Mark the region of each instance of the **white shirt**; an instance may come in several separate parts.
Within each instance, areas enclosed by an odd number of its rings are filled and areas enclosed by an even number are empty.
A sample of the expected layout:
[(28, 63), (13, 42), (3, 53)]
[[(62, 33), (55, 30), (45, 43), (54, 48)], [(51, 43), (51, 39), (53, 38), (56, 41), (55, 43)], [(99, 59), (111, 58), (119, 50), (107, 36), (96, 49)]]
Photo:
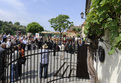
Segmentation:
[(19, 51), (15, 50), (12, 54), (12, 61), (17, 60), (11, 64), (16, 64), (17, 62), (18, 57), (19, 59)]
[(23, 36), (20, 38), (23, 39)]
[(23, 44), (27, 44), (27, 40), (23, 40)]
[(10, 37), (12, 35), (8, 34), (7, 37)]
[(11, 44), (11, 42), (9, 41), (7, 41), (6, 46), (6, 48), (10, 48)]
[(34, 37), (34, 41), (36, 38), (37, 37)]
[(61, 45), (61, 50), (64, 50), (65, 48), (64, 44)]
[(40, 63), (44, 64), (48, 64), (49, 60), (49, 50), (47, 49), (42, 49), (42, 52), (41, 51), (40, 49), (40, 53), (41, 53), (43, 54), (40, 54)]

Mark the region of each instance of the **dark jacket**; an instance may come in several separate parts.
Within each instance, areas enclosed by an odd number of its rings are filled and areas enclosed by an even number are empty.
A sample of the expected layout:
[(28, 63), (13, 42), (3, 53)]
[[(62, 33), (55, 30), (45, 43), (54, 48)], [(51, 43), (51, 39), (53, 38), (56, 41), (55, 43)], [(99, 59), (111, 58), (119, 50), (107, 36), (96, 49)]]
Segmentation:
[(0, 48), (0, 80), (4, 78), (4, 73), (5, 61), (5, 48), (4, 50), (1, 46)]

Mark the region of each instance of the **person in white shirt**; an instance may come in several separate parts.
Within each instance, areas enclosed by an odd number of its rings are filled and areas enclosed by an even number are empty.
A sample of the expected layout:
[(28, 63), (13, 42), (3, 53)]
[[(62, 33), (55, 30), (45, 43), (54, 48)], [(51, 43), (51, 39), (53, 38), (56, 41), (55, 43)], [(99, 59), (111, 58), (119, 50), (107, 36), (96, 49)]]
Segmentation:
[(7, 36), (7, 38), (10, 38), (11, 37), (10, 32)]
[(27, 42), (26, 38), (24, 38), (23, 41), (23, 48), (25, 51), (25, 49)]
[(45, 44), (41, 47), (44, 48), (40, 50), (40, 54), (41, 52), (40, 57), (40, 64), (39, 77), (42, 78), (42, 72), (44, 68), (44, 78), (47, 78), (48, 76), (48, 71), (49, 57), (49, 52), (47, 44)]
[(10, 49), (9, 48), (11, 47), (11, 43), (10, 39), (7, 39), (6, 46), (6, 48)]

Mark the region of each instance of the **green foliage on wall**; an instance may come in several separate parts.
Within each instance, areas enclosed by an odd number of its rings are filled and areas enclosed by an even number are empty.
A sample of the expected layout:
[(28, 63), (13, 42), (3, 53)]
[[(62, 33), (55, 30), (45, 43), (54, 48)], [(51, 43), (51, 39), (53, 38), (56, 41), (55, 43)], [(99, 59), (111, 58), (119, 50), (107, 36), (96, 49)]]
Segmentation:
[(90, 38), (92, 40), (98, 39), (102, 37), (104, 34), (104, 32), (107, 28), (110, 32), (110, 43), (112, 47), (110, 52), (109, 53), (110, 55), (114, 53), (116, 48), (119, 48), (117, 49), (121, 50), (121, 30), (120, 32), (121, 26), (119, 26), (119, 21), (120, 21), (119, 17), (121, 14), (121, 0), (92, 0), (92, 5), (90, 9), (91, 10), (87, 15), (85, 29), (85, 31), (84, 31), (88, 38)]

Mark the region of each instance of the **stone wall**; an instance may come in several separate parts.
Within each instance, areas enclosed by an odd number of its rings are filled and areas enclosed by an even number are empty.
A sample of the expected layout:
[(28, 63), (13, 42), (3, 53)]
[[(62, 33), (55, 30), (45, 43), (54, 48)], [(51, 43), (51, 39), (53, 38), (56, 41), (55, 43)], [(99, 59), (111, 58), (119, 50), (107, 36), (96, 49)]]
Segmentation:
[[(98, 56), (97, 62), (93, 63), (95, 64), (95, 67), (97, 71), (99, 80), (100, 80), (100, 83), (121, 83), (121, 50), (120, 52), (117, 48), (116, 51), (113, 55), (108, 55), (108, 51), (109, 52), (111, 47), (109, 43), (108, 44), (109, 34), (110, 33), (106, 34), (103, 38), (106, 40), (103, 42), (99, 42), (99, 46), (102, 46), (104, 48), (105, 52), (105, 61), (103, 63), (99, 61), (99, 57)], [(108, 32), (107, 30), (106, 33)]]

